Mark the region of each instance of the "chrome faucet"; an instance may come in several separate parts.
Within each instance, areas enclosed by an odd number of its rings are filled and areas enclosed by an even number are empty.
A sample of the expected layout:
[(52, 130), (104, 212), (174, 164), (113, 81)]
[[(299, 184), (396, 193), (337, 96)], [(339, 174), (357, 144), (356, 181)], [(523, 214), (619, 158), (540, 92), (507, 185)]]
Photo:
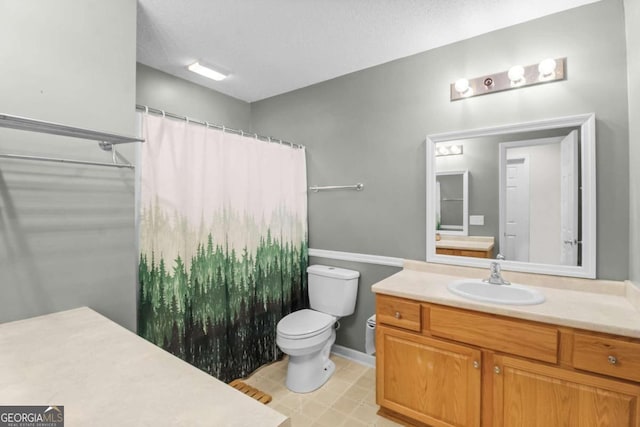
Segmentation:
[(490, 277), (487, 279), (483, 279), (484, 282), (495, 285), (510, 285), (511, 283), (503, 278), (501, 274), (501, 267), (499, 261), (504, 259), (504, 256), (498, 253), (497, 260), (490, 263)]

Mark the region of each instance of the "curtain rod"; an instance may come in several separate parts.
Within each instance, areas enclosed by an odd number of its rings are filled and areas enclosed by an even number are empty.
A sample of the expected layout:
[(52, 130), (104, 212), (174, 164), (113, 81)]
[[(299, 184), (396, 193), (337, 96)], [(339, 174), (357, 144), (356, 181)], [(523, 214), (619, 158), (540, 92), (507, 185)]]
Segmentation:
[(165, 111), (160, 109), (149, 107), (145, 105), (136, 104), (136, 109), (148, 113), (152, 113), (179, 120), (185, 121), (189, 123), (193, 123), (204, 126), (219, 129), (225, 132), (233, 133), (241, 136), (252, 137), (258, 140), (274, 143), (285, 144), (289, 145), (293, 148), (305, 149), (305, 146), (298, 144), (294, 144), (290, 142), (267, 136), (259, 135), (255, 133), (251, 133), (236, 129), (231, 128), (221, 125), (215, 124), (185, 116), (183, 116)]

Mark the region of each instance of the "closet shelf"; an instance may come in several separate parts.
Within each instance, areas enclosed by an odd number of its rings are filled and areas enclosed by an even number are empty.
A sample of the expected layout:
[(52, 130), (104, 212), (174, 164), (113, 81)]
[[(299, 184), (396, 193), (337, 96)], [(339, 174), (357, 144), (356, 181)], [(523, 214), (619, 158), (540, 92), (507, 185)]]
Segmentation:
[(144, 139), (87, 129), (50, 122), (6, 114), (0, 114), (0, 127), (50, 134), (97, 141), (100, 141), (103, 149), (110, 150), (110, 146), (118, 144), (137, 142), (144, 142)]

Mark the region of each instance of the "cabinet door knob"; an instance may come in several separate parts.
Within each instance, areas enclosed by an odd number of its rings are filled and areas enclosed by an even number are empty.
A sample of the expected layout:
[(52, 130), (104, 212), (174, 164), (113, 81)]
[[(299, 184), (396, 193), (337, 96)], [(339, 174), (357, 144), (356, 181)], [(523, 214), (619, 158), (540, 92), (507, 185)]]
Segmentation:
[(616, 365), (617, 363), (618, 362), (616, 357), (611, 355), (609, 355), (608, 358), (608, 362), (613, 365)]
[(501, 372), (501, 371), (500, 367), (496, 365), (495, 367), (494, 365), (494, 371), (496, 374), (500, 374)]
[(395, 317), (396, 319), (400, 319), (402, 317), (400, 312), (398, 311), (395, 312)]
[(476, 369), (478, 369), (480, 365), (479, 361), (475, 360), (473, 362), (473, 367)]

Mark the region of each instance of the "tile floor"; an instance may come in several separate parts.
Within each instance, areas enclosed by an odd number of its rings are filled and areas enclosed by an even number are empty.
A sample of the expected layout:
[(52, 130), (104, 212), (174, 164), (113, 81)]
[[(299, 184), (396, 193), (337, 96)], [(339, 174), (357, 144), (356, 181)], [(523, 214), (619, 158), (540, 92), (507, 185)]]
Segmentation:
[(269, 406), (285, 415), (289, 416), (293, 427), (308, 427), (323, 426), (328, 427), (347, 426), (381, 426), (388, 427), (401, 425), (376, 415), (378, 407), (375, 403), (375, 369), (357, 363), (332, 354), (331, 358), (336, 365), (336, 371), (326, 384), (314, 392), (303, 394), (294, 393), (288, 390), (285, 385), (287, 359), (262, 367), (244, 382), (272, 395), (273, 399)]

